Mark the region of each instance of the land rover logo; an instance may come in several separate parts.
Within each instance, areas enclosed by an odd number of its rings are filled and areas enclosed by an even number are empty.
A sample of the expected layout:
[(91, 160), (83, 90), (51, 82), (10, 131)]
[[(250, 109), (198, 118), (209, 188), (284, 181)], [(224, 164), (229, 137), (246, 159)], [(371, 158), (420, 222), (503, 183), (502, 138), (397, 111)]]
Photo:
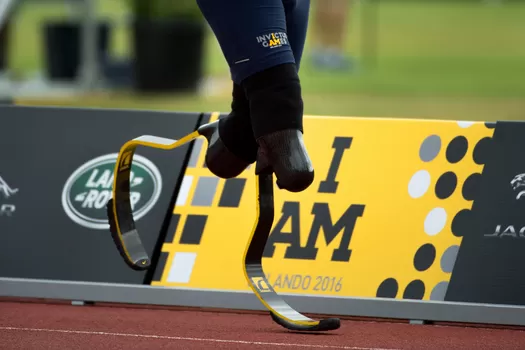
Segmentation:
[[(114, 153), (95, 158), (80, 166), (68, 179), (63, 189), (62, 196), (62, 205), (68, 216), (75, 222), (85, 227), (95, 229), (109, 229), (106, 210), (106, 204), (112, 196), (112, 190), (114, 175), (114, 169), (118, 155)], [(154, 206), (158, 200), (162, 189), (162, 180), (160, 172), (152, 162), (141, 156), (134, 154), (132, 169), (130, 176), (130, 198), (134, 216), (136, 221), (148, 213)]]

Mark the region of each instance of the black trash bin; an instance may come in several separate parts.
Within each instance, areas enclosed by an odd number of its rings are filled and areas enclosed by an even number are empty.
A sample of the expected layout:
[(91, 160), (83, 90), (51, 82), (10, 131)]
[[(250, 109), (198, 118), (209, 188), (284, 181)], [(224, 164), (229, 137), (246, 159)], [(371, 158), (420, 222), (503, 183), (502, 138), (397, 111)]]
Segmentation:
[(3, 71), (7, 70), (8, 66), (8, 60), (9, 56), (8, 52), (9, 46), (9, 37), (10, 21), (6, 20), (2, 26), (1, 24), (0, 31), (0, 72)]
[(133, 24), (134, 68), (135, 86), (137, 90), (144, 92), (192, 92), (196, 91), (203, 74), (203, 62), (205, 35), (205, 27), (204, 22), (173, 18), (175, 19), (136, 19)]
[[(60, 22), (49, 22), (44, 25), (44, 44), (45, 69), (47, 76), (50, 80), (70, 81), (76, 79), (80, 71), (82, 60), (82, 25), (80, 22), (66, 21)], [(110, 24), (106, 22), (98, 22), (97, 26), (98, 62), (103, 66), (109, 54)]]

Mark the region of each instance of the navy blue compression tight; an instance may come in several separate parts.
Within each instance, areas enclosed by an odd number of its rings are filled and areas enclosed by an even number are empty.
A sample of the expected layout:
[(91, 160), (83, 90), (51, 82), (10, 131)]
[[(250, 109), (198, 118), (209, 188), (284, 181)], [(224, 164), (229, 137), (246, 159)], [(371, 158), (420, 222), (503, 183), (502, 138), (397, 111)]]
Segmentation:
[(246, 78), (265, 69), (284, 63), (294, 63), (299, 66), (302, 55), (306, 37), (310, 4), (310, 0), (197, 0), (200, 9), (213, 31), (220, 45), (231, 72), (231, 76), (234, 83), (239, 84)]
[(302, 191), (310, 185), (313, 180), (313, 169), (302, 140), (303, 126), (303, 103), (298, 73), (306, 38), (310, 5), (310, 0), (197, 0), (198, 5), (214, 33), (229, 66), (233, 85), (231, 113), (219, 122), (216, 142), (209, 145), (207, 156), (208, 167), (215, 175), (225, 178), (235, 177), (241, 173), (246, 166), (258, 160), (258, 164), (264, 164), (276, 174), (278, 186), (294, 192)]

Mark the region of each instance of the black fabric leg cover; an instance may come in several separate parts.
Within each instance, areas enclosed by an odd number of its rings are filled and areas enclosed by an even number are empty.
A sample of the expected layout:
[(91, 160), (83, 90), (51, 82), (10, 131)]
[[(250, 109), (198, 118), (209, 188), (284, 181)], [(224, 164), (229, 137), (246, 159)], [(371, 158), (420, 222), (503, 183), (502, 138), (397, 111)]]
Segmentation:
[(220, 120), (219, 127), (220, 137), (228, 148), (241, 159), (248, 163), (253, 163), (256, 159), (257, 150), (258, 146), (253, 133), (250, 115), (250, 106), (243, 89), (240, 85), (234, 84), (232, 96), (233, 97), (230, 114)]
[(257, 73), (244, 80), (242, 84), (249, 102), (251, 121), (254, 135), (256, 140), (261, 137), (280, 130), (293, 129), (303, 132), (303, 104), (300, 81), (295, 64), (282, 64)]
[(253, 163), (256, 159), (257, 150), (258, 146), (253, 135), (250, 117), (249, 105), (243, 90), (239, 85), (234, 85), (233, 92), (232, 112), (227, 116), (214, 123), (210, 127), (206, 132), (208, 140), (208, 147), (206, 155), (206, 164), (210, 171), (215, 175), (222, 178), (232, 178), (241, 174), (249, 164)]
[(303, 103), (300, 82), (295, 64), (283, 64), (258, 73), (246, 79), (242, 84), (245, 90), (250, 106), (250, 114), (255, 138), (259, 146), (258, 155), (258, 166), (257, 171), (261, 171), (266, 167), (270, 167), (277, 179), (277, 184), (280, 188), (293, 192), (300, 192), (308, 188), (314, 180), (314, 169), (303, 141)]

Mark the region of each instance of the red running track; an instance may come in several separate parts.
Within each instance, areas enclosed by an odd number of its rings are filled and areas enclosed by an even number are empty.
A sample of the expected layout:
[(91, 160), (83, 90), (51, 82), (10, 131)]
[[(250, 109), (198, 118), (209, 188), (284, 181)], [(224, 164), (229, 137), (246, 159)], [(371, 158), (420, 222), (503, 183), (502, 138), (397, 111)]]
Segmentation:
[(525, 332), (521, 330), (476, 328), (452, 326), (414, 325), (403, 323), (371, 322), (343, 320), (340, 330), (328, 333), (307, 334), (290, 332), (273, 323), (269, 316), (243, 313), (232, 313), (97, 306), (77, 306), (54, 304), (0, 302), (0, 349), (42, 349), (91, 349), (232, 349), (254, 350), (265, 349), (309, 349), (313, 350), (334, 349), (376, 350), (413, 349), (421, 350), (430, 349), (442, 350), (461, 349), (471, 350), (484, 349), (525, 349)]

